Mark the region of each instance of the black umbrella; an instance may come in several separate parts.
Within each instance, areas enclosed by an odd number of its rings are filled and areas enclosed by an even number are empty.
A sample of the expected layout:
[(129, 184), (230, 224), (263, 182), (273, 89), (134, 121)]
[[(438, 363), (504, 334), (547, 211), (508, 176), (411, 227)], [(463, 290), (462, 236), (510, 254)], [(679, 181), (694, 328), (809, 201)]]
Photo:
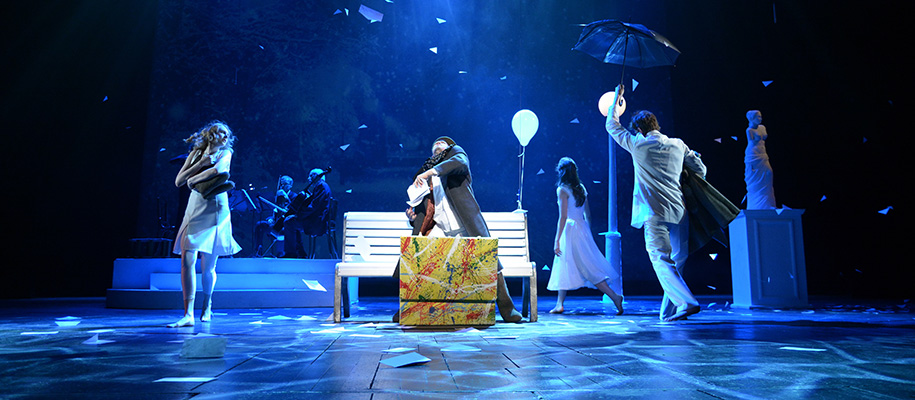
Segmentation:
[(676, 59), (680, 52), (671, 42), (659, 34), (639, 24), (632, 24), (614, 20), (603, 20), (590, 23), (585, 26), (577, 44), (572, 48), (590, 55), (605, 63), (617, 64), (623, 66), (623, 71), (627, 65), (639, 68), (674, 65)]

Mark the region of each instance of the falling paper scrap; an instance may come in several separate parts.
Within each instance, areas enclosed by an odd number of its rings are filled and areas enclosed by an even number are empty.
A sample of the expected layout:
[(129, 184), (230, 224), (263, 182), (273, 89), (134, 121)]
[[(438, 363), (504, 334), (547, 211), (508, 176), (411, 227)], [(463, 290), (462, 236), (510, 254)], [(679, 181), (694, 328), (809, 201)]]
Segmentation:
[(713, 253), (709, 254), (709, 255), (712, 260), (716, 260), (718, 255), (717, 253)]
[(766, 87), (767, 87), (773, 83), (775, 81), (771, 81), (772, 80), (768, 81), (762, 81), (762, 84)]
[(340, 149), (344, 151), (348, 149), (347, 148), (351, 145), (350, 144), (347, 144), (340, 146)]
[(367, 125), (363, 124), (359, 126), (358, 129), (366, 129), (368, 128)]
[(413, 352), (389, 358), (381, 361), (381, 363), (395, 368), (424, 363), (431, 361), (431, 359), (414, 352)]
[(893, 209), (893, 207), (891, 206), (877, 212), (884, 215), (887, 215), (889, 211)]
[(580, 122), (578, 118), (577, 117), (575, 118), (574, 119), (570, 121), (570, 123), (575, 124), (579, 124)]
[(630, 89), (634, 92), (639, 84), (638, 80), (632, 79), (632, 89)]
[(442, 24), (446, 22), (446, 20), (441, 18), (436, 18), (437, 22), (440, 24)]
[(537, 175), (541, 175), (546, 173), (545, 172), (541, 167), (537, 173)]
[(383, 17), (382, 13), (368, 7), (364, 5), (360, 5), (359, 12), (362, 15), (372, 23), (382, 21)]
[(55, 322), (58, 326), (65, 327), (72, 327), (77, 325), (81, 322), (78, 320), (57, 320), (59, 321), (55, 321)]
[(429, 48), (430, 51), (437, 54), (438, 48), (436, 47), (433, 47)]
[(721, 138), (717, 138), (713, 140), (719, 143), (723, 142), (722, 141), (722, 139)]
[(301, 279), (310, 290), (326, 292), (327, 290), (316, 280), (309, 280)]

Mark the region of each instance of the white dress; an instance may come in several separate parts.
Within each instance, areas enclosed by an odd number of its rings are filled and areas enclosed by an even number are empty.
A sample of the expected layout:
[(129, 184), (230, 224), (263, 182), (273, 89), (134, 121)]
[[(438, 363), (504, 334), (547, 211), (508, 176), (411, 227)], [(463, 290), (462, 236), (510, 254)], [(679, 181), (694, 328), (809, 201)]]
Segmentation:
[(559, 241), (561, 256), (554, 256), (550, 278), (547, 286), (547, 290), (573, 290), (582, 287), (595, 288), (594, 284), (606, 280), (609, 287), (618, 294), (622, 294), (621, 272), (614, 269), (598, 248), (593, 238), (589, 225), (584, 218), (584, 206), (576, 207), (574, 195), (570, 189), (561, 185), (557, 190), (557, 198), (562, 190), (569, 194), (566, 223)]
[[(228, 204), (228, 194), (224, 192), (217, 195), (212, 200), (207, 200), (198, 192), (192, 189), (185, 214), (177, 235), (173, 250), (174, 254), (181, 254), (185, 249), (220, 256), (232, 255), (239, 252), (241, 248), (234, 239), (232, 235), (231, 216)], [(231, 153), (227, 151), (220, 157), (231, 157)]]

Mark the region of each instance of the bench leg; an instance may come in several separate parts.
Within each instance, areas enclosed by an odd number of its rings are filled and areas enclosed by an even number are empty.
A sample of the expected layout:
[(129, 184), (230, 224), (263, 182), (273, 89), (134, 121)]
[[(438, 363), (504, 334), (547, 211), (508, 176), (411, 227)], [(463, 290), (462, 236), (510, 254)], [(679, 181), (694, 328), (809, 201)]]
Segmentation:
[(349, 292), (348, 277), (342, 277), (342, 293), (341, 300), (342, 298), (343, 316), (345, 318), (350, 318), (350, 297)]
[(341, 278), (339, 274), (339, 271), (335, 271), (334, 288), (334, 305), (333, 318), (335, 323), (341, 322), (340, 308), (342, 300), (341, 289)]
[(530, 290), (529, 288), (530, 295), (529, 299), (530, 305), (530, 313), (529, 322), (537, 322), (538, 318), (537, 307), (537, 271), (534, 267), (533, 274), (529, 280)]
[(529, 317), (530, 305), (530, 292), (529, 287), (530, 287), (529, 283), (530, 279), (527, 277), (523, 277), (522, 292), (522, 317)]

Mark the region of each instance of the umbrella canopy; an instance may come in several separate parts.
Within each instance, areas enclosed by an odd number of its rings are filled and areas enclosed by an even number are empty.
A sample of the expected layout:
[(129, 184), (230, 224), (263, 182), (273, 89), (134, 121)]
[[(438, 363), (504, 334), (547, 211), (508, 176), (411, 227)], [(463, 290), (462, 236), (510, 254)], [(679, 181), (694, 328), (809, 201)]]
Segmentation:
[(676, 59), (680, 52), (668, 39), (640, 24), (632, 24), (614, 20), (604, 20), (593, 22), (585, 26), (577, 44), (572, 48), (590, 55), (605, 63), (642, 68), (674, 65)]

